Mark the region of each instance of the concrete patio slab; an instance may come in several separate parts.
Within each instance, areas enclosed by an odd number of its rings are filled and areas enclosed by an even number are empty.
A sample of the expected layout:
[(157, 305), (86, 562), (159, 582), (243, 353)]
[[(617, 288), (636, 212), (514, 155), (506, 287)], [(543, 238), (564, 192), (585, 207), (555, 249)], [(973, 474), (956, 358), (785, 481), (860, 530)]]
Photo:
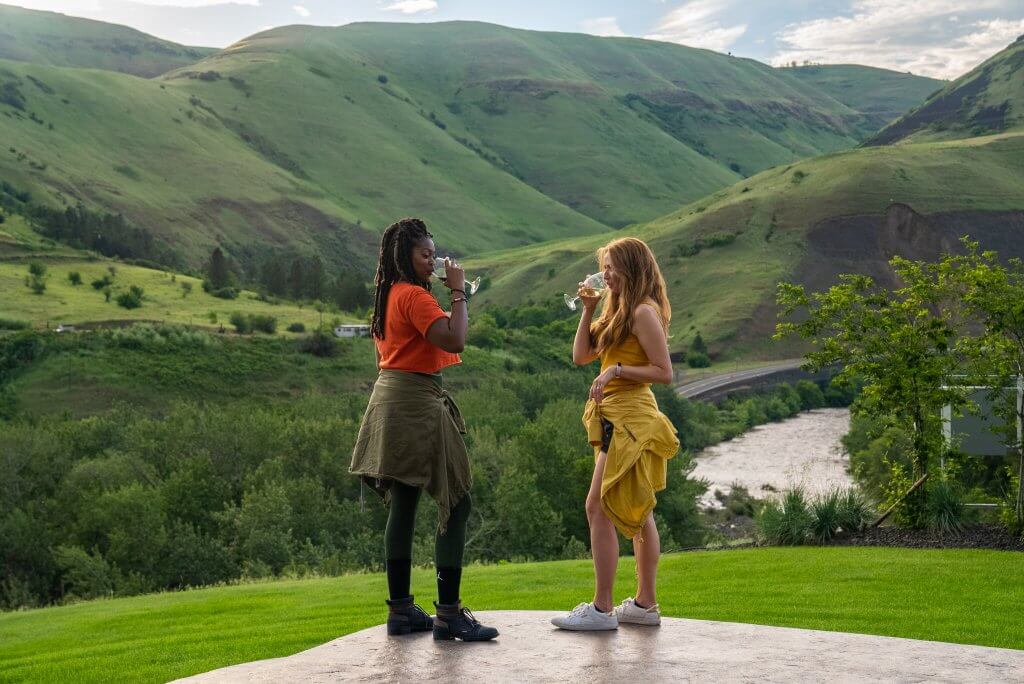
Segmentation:
[(424, 682), (441, 681), (464, 682), (677, 682), (681, 681), (834, 682), (869, 681), (906, 682), (1024, 682), (1024, 651), (854, 634), (696, 620), (667, 618), (657, 628), (623, 625), (614, 632), (576, 633), (553, 629), (548, 620), (559, 613), (542, 611), (482, 611), (477, 618), (501, 631), (499, 639), (485, 643), (434, 642), (430, 633), (388, 638), (382, 625), (367, 629), (292, 656), (236, 665), (178, 681), (187, 682)]

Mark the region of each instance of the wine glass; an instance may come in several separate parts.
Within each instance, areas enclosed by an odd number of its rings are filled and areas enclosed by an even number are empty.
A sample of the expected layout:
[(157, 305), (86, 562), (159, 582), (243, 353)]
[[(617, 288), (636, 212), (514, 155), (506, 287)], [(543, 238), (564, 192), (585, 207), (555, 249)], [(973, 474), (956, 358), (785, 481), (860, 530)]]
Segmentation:
[[(586, 276), (581, 287), (587, 296), (597, 296), (601, 294), (606, 287), (603, 271)], [(579, 295), (573, 296), (567, 293), (563, 295), (564, 303), (573, 311), (577, 311), (577, 303), (580, 298)]]
[[(439, 259), (435, 259), (433, 275), (443, 282), (446, 282), (446, 272), (445, 261), (448, 260), (455, 264), (455, 257), (446, 257)], [(472, 296), (477, 292), (483, 279), (479, 276), (471, 281), (466, 280), (466, 290), (468, 295)]]

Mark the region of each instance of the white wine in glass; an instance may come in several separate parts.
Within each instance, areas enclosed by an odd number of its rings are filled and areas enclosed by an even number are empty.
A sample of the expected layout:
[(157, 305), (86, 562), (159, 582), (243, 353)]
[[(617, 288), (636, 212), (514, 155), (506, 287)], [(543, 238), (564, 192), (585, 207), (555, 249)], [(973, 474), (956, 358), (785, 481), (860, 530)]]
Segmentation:
[[(600, 296), (606, 287), (603, 272), (593, 274), (589, 275), (583, 280), (582, 291), (588, 296)], [(577, 303), (580, 298), (578, 294), (574, 296), (566, 293), (563, 298), (567, 306), (573, 311), (577, 311)]]
[[(455, 259), (452, 257), (446, 257), (441, 259), (435, 259), (433, 275), (443, 282), (445, 282), (447, 277), (445, 264), (447, 260), (455, 264)], [(471, 281), (465, 281), (467, 294), (471, 296), (475, 294), (478, 290), (483, 279), (479, 276)]]

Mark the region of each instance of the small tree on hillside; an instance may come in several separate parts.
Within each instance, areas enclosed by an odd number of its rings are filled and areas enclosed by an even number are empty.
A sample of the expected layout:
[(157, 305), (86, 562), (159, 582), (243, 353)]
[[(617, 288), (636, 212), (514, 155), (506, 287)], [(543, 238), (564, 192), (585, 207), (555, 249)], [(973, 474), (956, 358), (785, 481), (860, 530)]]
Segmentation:
[(291, 297), (296, 300), (302, 299), (305, 292), (305, 286), (304, 271), (301, 259), (297, 257), (292, 261), (288, 279), (288, 292)]
[(36, 294), (42, 294), (46, 291), (47, 267), (40, 262), (31, 262), (29, 265), (29, 274), (25, 280), (25, 284)]
[(706, 345), (699, 331), (697, 333), (691, 346), (690, 351), (706, 355), (708, 354), (708, 350)]
[(204, 281), (204, 288), (208, 291), (215, 290), (219, 290), (229, 286), (230, 282), (230, 273), (227, 261), (220, 247), (216, 247), (212, 252), (206, 271), (206, 281)]

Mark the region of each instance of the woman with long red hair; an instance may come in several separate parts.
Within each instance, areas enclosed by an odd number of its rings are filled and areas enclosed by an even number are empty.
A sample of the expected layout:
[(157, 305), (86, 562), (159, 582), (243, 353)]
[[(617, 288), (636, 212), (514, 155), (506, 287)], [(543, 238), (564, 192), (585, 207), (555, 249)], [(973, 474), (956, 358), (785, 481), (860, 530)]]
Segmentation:
[[(617, 239), (598, 251), (599, 264), (604, 274), (606, 298), (600, 317), (593, 321), (594, 312), (603, 295), (579, 288), (583, 309), (573, 346), (573, 362), (580, 366), (601, 359), (601, 372), (593, 382), (583, 418), (595, 456), (595, 466), (586, 504), (596, 581), (593, 600), (552, 621), (559, 628), (581, 631), (617, 629), (619, 623), (660, 625), (660, 611), (656, 599), (656, 577), (661, 545), (653, 513), (657, 493), (666, 487), (667, 461), (677, 453), (679, 445), (672, 423), (659, 411), (650, 383), (671, 383), (672, 370), (667, 341), (671, 311), (664, 280), (649, 245), (636, 238)], [(637, 569), (638, 586), (635, 594), (613, 609), (613, 585), (619, 550), (617, 532), (632, 540)]]

